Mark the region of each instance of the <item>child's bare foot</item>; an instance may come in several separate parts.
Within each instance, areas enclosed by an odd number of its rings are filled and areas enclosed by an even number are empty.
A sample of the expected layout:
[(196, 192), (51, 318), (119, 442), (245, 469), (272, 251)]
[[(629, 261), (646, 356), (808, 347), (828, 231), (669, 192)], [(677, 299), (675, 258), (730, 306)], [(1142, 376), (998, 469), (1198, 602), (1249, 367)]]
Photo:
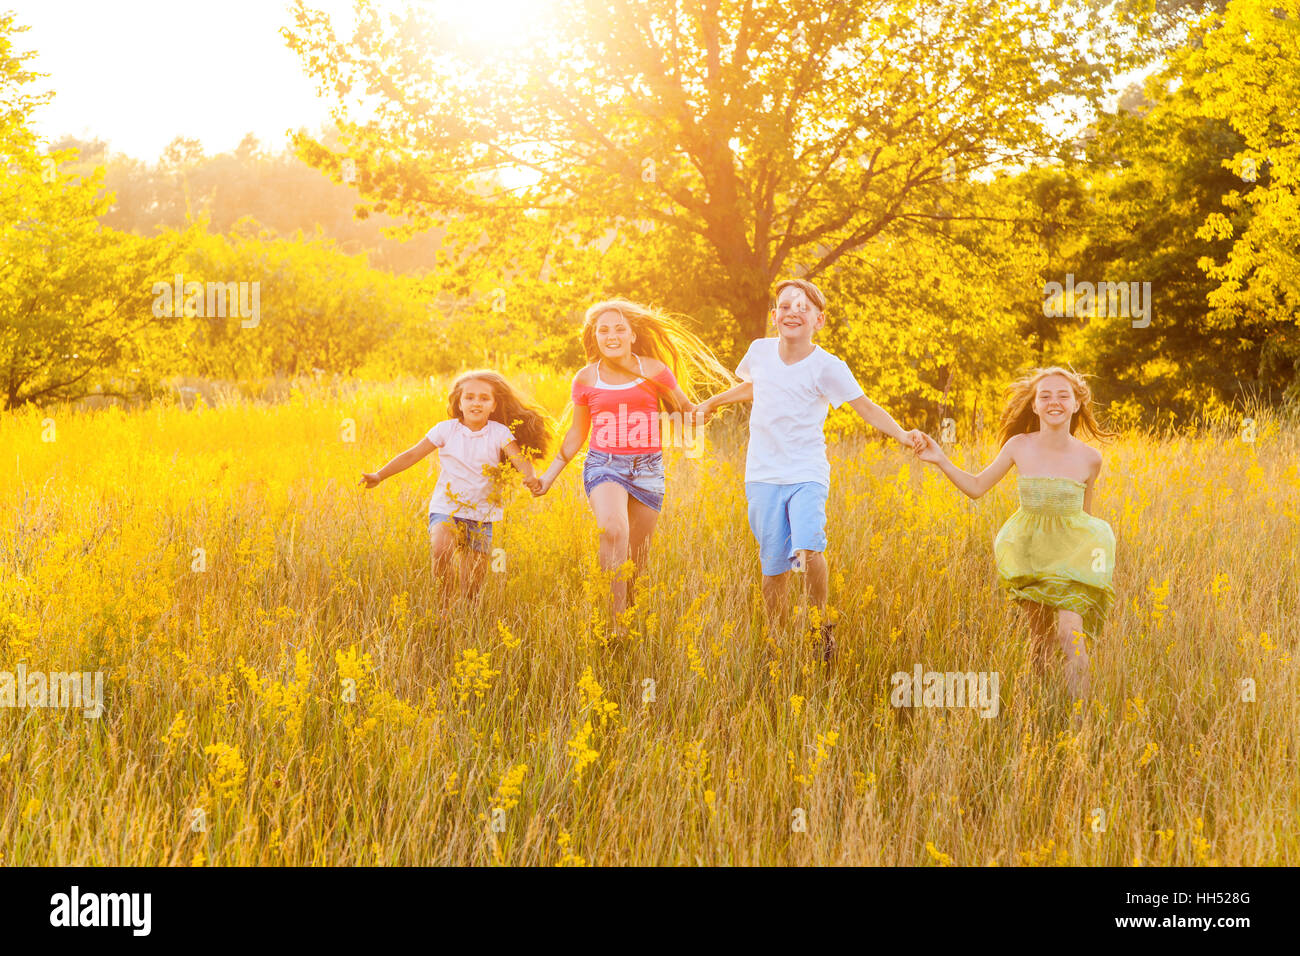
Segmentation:
[(829, 623), (819, 625), (819, 635), (821, 643), (821, 652), (823, 664), (827, 665), (831, 664), (834, 658), (836, 650), (836, 643), (833, 633), (834, 625)]
[(833, 661), (837, 647), (833, 632), (835, 626), (830, 623), (821, 623), (819, 624), (809, 624), (805, 633), (809, 642), (813, 645), (820, 657), (822, 663), (827, 666)]

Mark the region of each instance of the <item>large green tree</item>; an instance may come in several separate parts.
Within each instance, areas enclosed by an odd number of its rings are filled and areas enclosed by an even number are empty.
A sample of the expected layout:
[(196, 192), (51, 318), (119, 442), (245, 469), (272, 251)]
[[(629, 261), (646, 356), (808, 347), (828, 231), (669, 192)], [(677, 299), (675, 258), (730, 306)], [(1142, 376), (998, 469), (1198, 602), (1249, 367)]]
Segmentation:
[[(605, 292), (627, 291), (713, 321), (711, 333), (723, 345), (760, 336), (773, 280), (790, 272), (824, 280), (850, 257), (893, 229), (931, 221), (953, 182), (1004, 165), (1058, 155), (1067, 147), (1068, 126), (1098, 104), (1115, 69), (1131, 67), (1142, 50), (1130, 28), (1101, 1), (873, 0), (807, 0), (796, 5), (770, 0), (556, 0), (548, 29), (516, 45), (463, 39), (429, 7), (387, 16), (369, 2), (358, 3), (355, 33), (341, 39), (326, 15), (299, 1), (286, 36), (324, 92), (338, 98), (341, 150), (299, 137), (300, 155), (341, 180), (354, 178), (365, 208), (409, 215), (418, 226), (454, 222), (444, 249), (448, 266), (471, 264), (483, 285), (503, 284), (521, 305), (513, 279), (554, 275), (557, 255), (596, 284), (572, 290), (571, 309)], [(370, 111), (350, 117), (346, 105), (364, 98)], [(595, 266), (572, 262), (582, 252), (600, 259)], [(611, 256), (609, 237), (632, 253)], [(950, 207), (942, 215), (959, 219), (966, 210)]]
[(1190, 24), (1184, 44), (1172, 52), (1164, 68), (1147, 80), (1144, 92), (1126, 94), (1118, 111), (1100, 116), (1089, 142), (1086, 165), (1067, 174), (1088, 188), (1049, 277), (1061, 282), (1068, 271), (1080, 281), (1150, 282), (1150, 320), (1136, 327), (1129, 315), (1098, 315), (1056, 321), (1066, 334), (1057, 353), (1098, 376), (1098, 391), (1125, 420), (1186, 419), (1211, 406), (1221, 406), (1251, 398), (1278, 399), (1296, 382), (1300, 220), (1295, 196), (1298, 78), (1296, 2), (1290, 10), (1235, 3)]
[(1231, 1), (1222, 17), (1212, 20), (1201, 48), (1189, 58), (1188, 71), (1208, 117), (1229, 124), (1241, 141), (1219, 164), (1234, 175), (1234, 187), (1222, 197), (1226, 211), (1212, 214), (1198, 234), (1206, 242), (1230, 241), (1228, 253), (1209, 256), (1202, 263), (1217, 286), (1210, 295), (1211, 320), (1226, 329), (1248, 329), (1260, 343), (1258, 374), (1263, 381), (1284, 384), (1292, 397), (1300, 397), (1300, 0), (1274, 0), (1268, 3)]
[(1065, 335), (1060, 354), (1098, 377), (1098, 393), (1134, 419), (1155, 414), (1185, 417), (1211, 401), (1225, 401), (1259, 387), (1260, 330), (1215, 322), (1207, 301), (1215, 285), (1198, 264), (1206, 257), (1224, 254), (1227, 243), (1197, 235), (1204, 220), (1222, 208), (1221, 199), (1241, 183), (1222, 163), (1240, 147), (1240, 139), (1226, 123), (1206, 116), (1191, 86), (1170, 82), (1181, 78), (1179, 66), (1149, 79), (1146, 99), (1136, 108), (1103, 116), (1089, 150), (1090, 165), (1080, 176), (1086, 196), (1065, 247), (1047, 278), (1063, 283), (1068, 272), (1079, 282), (1150, 283), (1149, 316), (1111, 315), (1109, 308), (1079, 319), (1051, 319)]

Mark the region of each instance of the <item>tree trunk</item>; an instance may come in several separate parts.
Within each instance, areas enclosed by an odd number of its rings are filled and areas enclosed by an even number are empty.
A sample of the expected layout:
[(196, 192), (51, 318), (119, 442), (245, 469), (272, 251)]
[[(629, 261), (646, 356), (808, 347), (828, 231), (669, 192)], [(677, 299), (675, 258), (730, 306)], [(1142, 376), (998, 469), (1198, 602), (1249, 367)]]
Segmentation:
[(749, 341), (765, 337), (768, 329), (768, 314), (770, 310), (770, 279), (764, 274), (755, 274), (750, 278), (731, 284), (732, 294), (729, 300), (729, 308), (738, 326), (745, 341), (737, 346), (742, 350), (747, 347)]

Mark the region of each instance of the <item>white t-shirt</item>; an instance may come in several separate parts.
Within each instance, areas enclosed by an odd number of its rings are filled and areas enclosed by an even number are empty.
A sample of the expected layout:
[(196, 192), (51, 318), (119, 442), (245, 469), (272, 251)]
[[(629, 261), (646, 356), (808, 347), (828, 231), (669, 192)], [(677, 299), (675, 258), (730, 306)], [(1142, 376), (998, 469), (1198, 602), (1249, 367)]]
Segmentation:
[(845, 362), (816, 345), (806, 358), (787, 366), (778, 355), (779, 339), (774, 337), (753, 341), (735, 372), (740, 379), (754, 383), (745, 481), (784, 484), (816, 482), (829, 488), (830, 472), (823, 429), (830, 405), (839, 406), (865, 394)]
[(501, 505), (488, 502), (493, 487), (491, 477), (482, 473), (485, 465), (499, 465), (501, 449), (514, 440), (512, 432), (504, 424), (489, 420), (480, 431), (473, 431), (456, 418), (439, 422), (425, 435), (439, 450), (440, 470), (435, 490), (429, 502), (429, 514), (440, 513), (476, 521), (500, 521), (503, 513)]

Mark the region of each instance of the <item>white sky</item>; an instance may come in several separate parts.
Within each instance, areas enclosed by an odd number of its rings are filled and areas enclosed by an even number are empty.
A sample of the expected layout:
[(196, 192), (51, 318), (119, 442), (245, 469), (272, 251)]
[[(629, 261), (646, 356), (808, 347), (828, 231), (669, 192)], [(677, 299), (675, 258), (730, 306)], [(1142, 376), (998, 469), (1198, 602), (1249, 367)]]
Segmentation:
[[(292, 23), (287, 0), (220, 0), (216, 2), (149, 0), (0, 0), (0, 6), (15, 11), (17, 23), (31, 28), (15, 38), (15, 50), (36, 52), (28, 68), (50, 75), (33, 86), (57, 95), (33, 116), (37, 133), (47, 140), (68, 134), (105, 139), (114, 151), (153, 161), (178, 134), (199, 139), (209, 154), (233, 149), (248, 131), (273, 150), (286, 144), (286, 130), (305, 126), (313, 130), (328, 121), (328, 104), (316, 98), (312, 84), (277, 30)], [(350, 24), (351, 0), (312, 0), (311, 6), (345, 16)]]
[[(248, 131), (273, 151), (286, 145), (286, 131), (303, 127), (314, 130), (329, 122), (329, 102), (316, 99), (314, 85), (278, 31), (292, 23), (289, 0), (0, 0), (0, 9), (14, 10), (18, 24), (30, 27), (15, 38), (17, 52), (35, 51), (28, 68), (50, 76), (37, 81), (37, 89), (55, 91), (55, 98), (33, 117), (37, 133), (47, 140), (69, 134), (106, 140), (112, 150), (153, 162), (177, 135), (199, 139), (208, 155), (234, 149)], [(547, 14), (548, 0), (417, 0), (434, 5), (458, 32), (476, 35), (497, 46), (526, 42), (530, 26)], [(308, 8), (327, 11), (339, 36), (350, 38), (353, 24), (352, 0), (308, 0)], [(404, 0), (380, 0), (381, 6), (400, 9)]]

